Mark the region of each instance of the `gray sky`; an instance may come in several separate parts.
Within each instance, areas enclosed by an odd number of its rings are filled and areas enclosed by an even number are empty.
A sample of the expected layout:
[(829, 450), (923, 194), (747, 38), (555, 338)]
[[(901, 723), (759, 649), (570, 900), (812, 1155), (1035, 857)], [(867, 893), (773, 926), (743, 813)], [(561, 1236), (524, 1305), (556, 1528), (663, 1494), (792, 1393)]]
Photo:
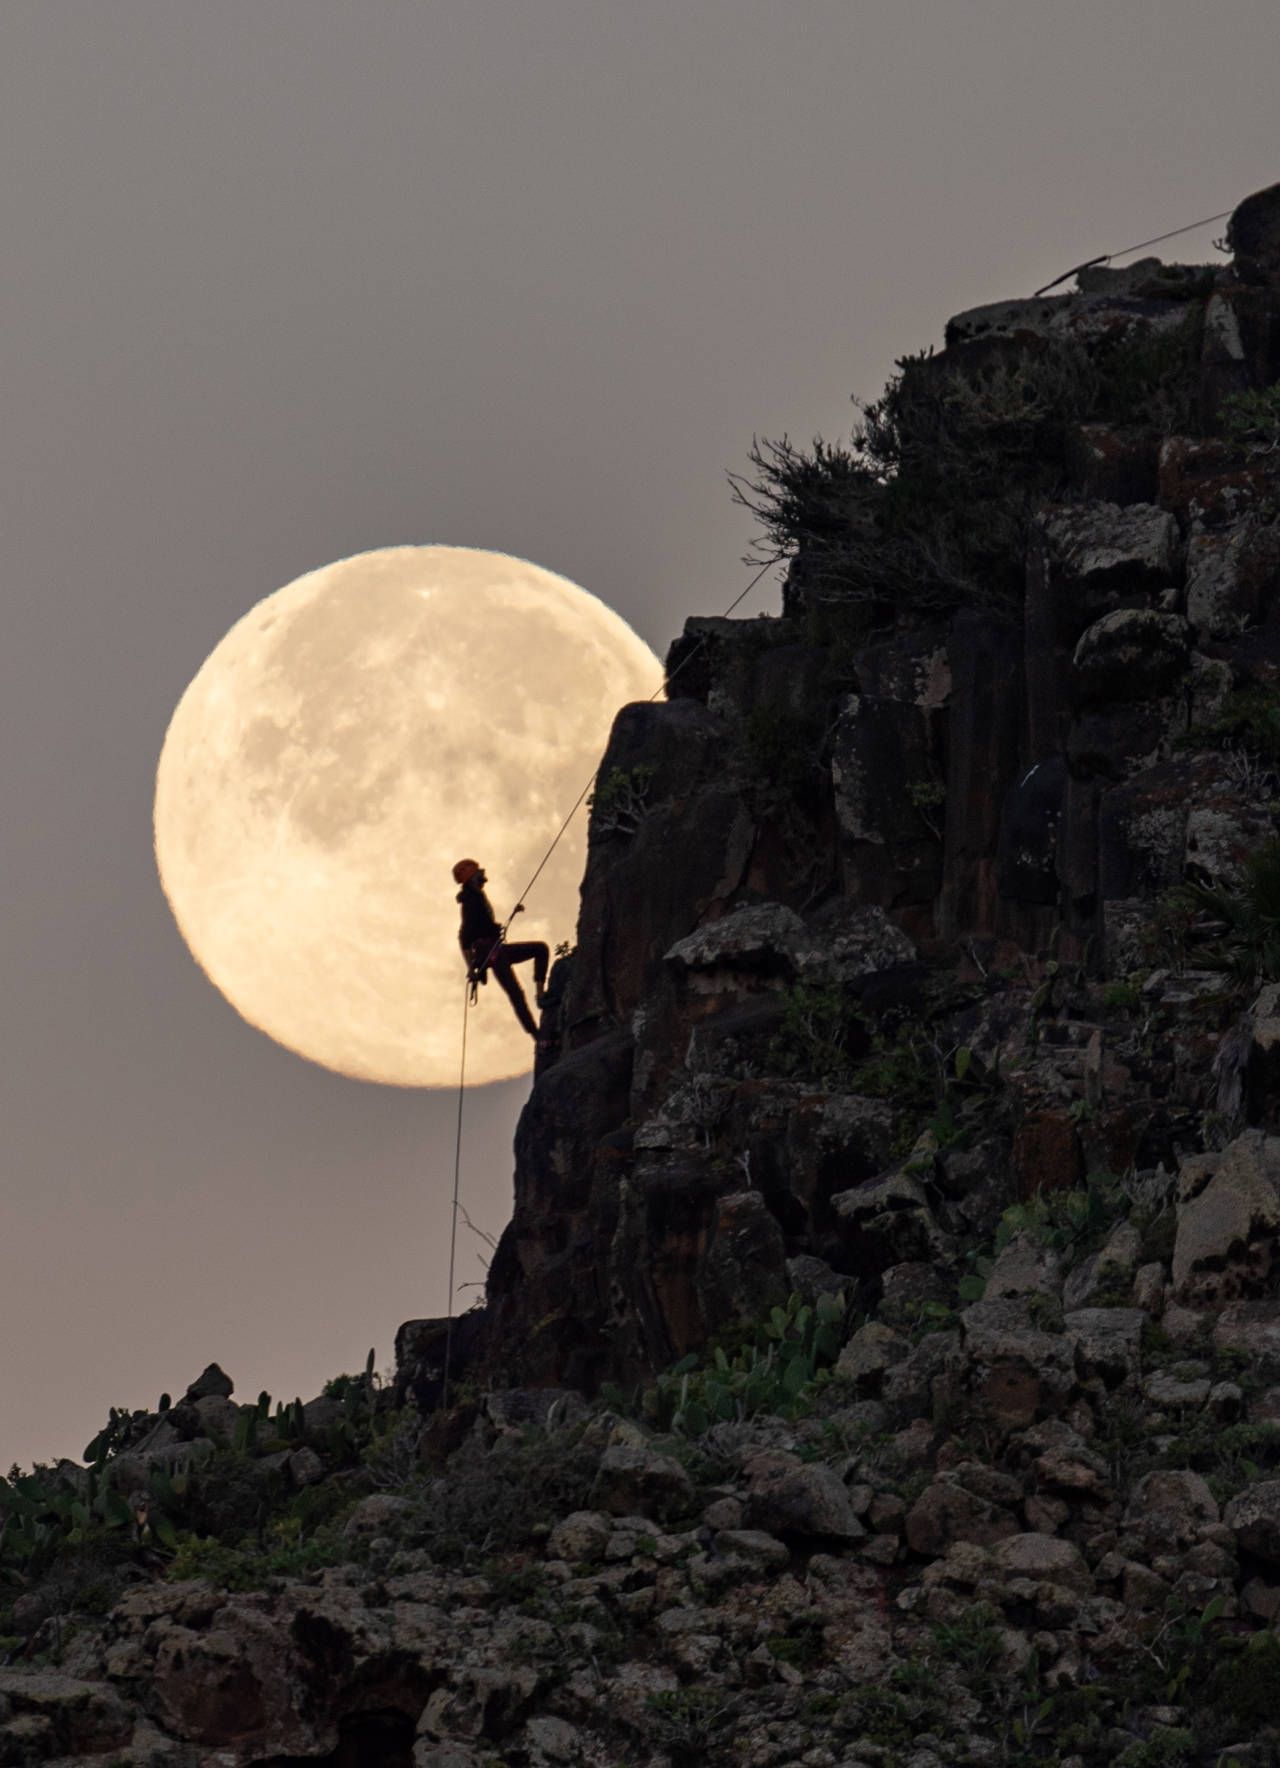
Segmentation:
[[(344, 1081), (290, 1055), (241, 1022), (187, 956), (153, 874), (149, 805), (168, 715), (205, 656), (247, 607), (308, 569), (366, 548), (417, 541), (490, 548), (529, 557), (605, 598), (661, 653), (688, 613), (721, 610), (745, 583), (750, 520), (732, 504), (723, 474), (744, 468), (752, 434), (847, 434), (853, 394), (875, 396), (899, 354), (939, 341), (951, 312), (1030, 291), (1073, 263), (1226, 208), (1280, 175), (1275, 122), (1280, 30), (1272, 0), (721, 0), (4, 0), (0, 7), (0, 329), (4, 888), (0, 1007), (3, 1230), (0, 1241), (0, 1465), (78, 1453), (113, 1404), (150, 1405), (218, 1358), (247, 1395), (306, 1396), (375, 1347), (384, 1367), (400, 1320), (443, 1310), (454, 1099)], [(509, 1210), (512, 1132), (525, 1085), (480, 1090), (469, 1100), (464, 1191), (473, 1218), (496, 1232)], [(1210, 260), (1215, 227), (1165, 248), (1166, 256)], [(462, 1278), (479, 1279), (478, 1243), (463, 1233)], [(768, 579), (743, 613), (778, 607)]]

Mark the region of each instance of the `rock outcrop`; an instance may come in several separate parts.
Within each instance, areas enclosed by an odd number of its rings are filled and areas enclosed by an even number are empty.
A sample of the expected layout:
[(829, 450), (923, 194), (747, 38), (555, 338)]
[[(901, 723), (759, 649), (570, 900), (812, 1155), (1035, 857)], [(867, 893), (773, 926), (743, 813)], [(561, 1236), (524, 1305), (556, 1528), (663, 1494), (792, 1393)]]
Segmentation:
[(84, 1458), (0, 1483), (0, 1763), (131, 1768), (607, 1768), (981, 1768), (1052, 1761), (1066, 1768), (1257, 1768), (1280, 1762), (1280, 914), (1280, 186), (1236, 210), (1230, 266), (1094, 267), (1073, 293), (991, 305), (951, 320), (942, 354), (906, 362), (829, 498), (799, 524), (779, 618), (691, 620), (668, 656), (668, 701), (619, 713), (595, 794), (576, 948), (554, 968), (535, 1081), (517, 1133), (514, 1205), (480, 1309), (400, 1329), (394, 1382), (348, 1375), (305, 1404), (241, 1403), (216, 1363), (156, 1413), (114, 1413)]

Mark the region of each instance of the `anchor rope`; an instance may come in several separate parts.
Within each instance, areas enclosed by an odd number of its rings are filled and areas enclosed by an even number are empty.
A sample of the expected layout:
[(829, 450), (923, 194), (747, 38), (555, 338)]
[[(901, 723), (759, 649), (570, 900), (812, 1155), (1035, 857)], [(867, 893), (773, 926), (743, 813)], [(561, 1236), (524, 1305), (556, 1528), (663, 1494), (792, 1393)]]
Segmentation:
[(1079, 272), (1109, 262), (1115, 258), (1122, 257), (1144, 248), (1195, 230), (1229, 216), (1234, 211), (1224, 211), (1219, 214), (1123, 248), (1111, 253), (1100, 255), (1075, 266), (1036, 291), (1031, 298), (1037, 298)]

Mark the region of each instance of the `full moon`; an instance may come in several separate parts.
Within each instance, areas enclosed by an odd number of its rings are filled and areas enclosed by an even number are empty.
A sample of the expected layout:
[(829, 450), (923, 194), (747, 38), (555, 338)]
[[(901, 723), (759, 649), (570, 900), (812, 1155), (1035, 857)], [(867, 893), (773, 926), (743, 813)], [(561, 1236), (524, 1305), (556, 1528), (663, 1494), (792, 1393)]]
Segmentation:
[[(467, 547), (403, 546), (364, 553), (310, 572), (265, 598), (236, 623), (196, 674), (173, 714), (159, 759), (154, 806), (155, 849), (161, 883), (184, 939), (210, 980), (249, 1023), (303, 1057), (351, 1077), (401, 1086), (453, 1086), (458, 1080), (465, 986), (453, 863), (474, 857), (488, 872), (487, 893), (499, 922), (505, 920), (599, 761), (614, 714), (623, 703), (652, 697), (663, 679), (659, 661), (616, 613), (569, 580), (516, 557)], [(510, 931), (512, 940), (573, 941), (585, 847), (585, 813), (578, 812)], [(467, 1079), (472, 1084), (508, 1078), (528, 1071), (534, 1046), (491, 977), (467, 1023)], [(515, 970), (533, 1006), (532, 966)]]

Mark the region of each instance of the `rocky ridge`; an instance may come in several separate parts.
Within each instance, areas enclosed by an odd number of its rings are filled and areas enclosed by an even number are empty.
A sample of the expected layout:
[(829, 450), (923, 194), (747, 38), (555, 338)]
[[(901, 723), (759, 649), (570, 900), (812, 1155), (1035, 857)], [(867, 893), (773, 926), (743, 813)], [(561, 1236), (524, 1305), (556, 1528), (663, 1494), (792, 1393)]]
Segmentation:
[(908, 360), (869, 425), (887, 476), (832, 456), (778, 468), (799, 512), (780, 617), (691, 621), (668, 659), (668, 701), (620, 713), (598, 778), (576, 949), (554, 970), (536, 1079), (516, 1137), (515, 1207), (479, 1308), (455, 1332), (453, 1404), (441, 1407), (441, 1321), (402, 1328), (394, 1383), (350, 1376), (306, 1406), (239, 1405), (216, 1367), (164, 1411), (112, 1419), (90, 1455), (0, 1491), (10, 1662), (0, 1673), (0, 1763), (344, 1764), (743, 1764), (745, 1768), (949, 1768), (950, 1763), (1257, 1767), (1280, 1761), (1280, 887), (1274, 849), (1280, 754), (1280, 186), (1236, 210), (1230, 264), (1085, 271), (1075, 293), (987, 307), (951, 320), (940, 355)]

